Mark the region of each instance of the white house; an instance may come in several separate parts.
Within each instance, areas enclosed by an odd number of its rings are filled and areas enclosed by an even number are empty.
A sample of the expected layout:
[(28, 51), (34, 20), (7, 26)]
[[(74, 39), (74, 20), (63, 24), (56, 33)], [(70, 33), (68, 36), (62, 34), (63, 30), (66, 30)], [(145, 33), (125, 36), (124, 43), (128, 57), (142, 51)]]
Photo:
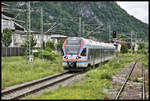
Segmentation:
[(66, 39), (68, 37), (66, 36), (57, 34), (53, 34), (52, 36), (51, 34), (51, 37), (56, 45), (57, 41), (58, 43), (58, 40), (62, 39)]
[(6, 16), (2, 14), (2, 19), (1, 28), (1, 32), (3, 32), (3, 29), (7, 28), (13, 30), (15, 30), (14, 22), (11, 17)]
[[(51, 35), (49, 34), (43, 34), (43, 42), (45, 42), (45, 43), (49, 41), (53, 41), (55, 45), (57, 43), (58, 41), (58, 40), (62, 39), (66, 39), (67, 37), (67, 36), (56, 34)], [(34, 33), (34, 39), (38, 40), (37, 41), (37, 43), (35, 47), (41, 47), (42, 37), (41, 33), (32, 32)]]
[(10, 29), (13, 33), (12, 34), (12, 42), (10, 46), (8, 47), (17, 47), (18, 45), (16, 44), (21, 43), (22, 43), (23, 40), (21, 40), (22, 38), (21, 39), (22, 35), (22, 34), (25, 30), (25, 28), (14, 21), (13, 18), (6, 16), (2, 14), (2, 18), (1, 21), (2, 19), (1, 28), (1, 33), (3, 33), (3, 30), (6, 28)]
[[(19, 47), (24, 43), (27, 38), (27, 31), (26, 30), (24, 31), (15, 31), (15, 32), (12, 37), (13, 37), (13, 46), (15, 47)], [(35, 47), (37, 48), (41, 47), (42, 37), (41, 33), (34, 31), (30, 31), (30, 34), (32, 34), (28, 36), (32, 37), (30, 36), (33, 35), (33, 37), (36, 41), (37, 43)], [(52, 41), (51, 36), (46, 34), (44, 34), (43, 37), (43, 42)]]
[[(12, 34), (12, 42), (9, 47), (17, 47), (18, 45), (18, 43), (22, 43), (23, 39), (22, 41), (21, 38), (22, 40), (20, 32), (22, 32), (22, 34), (25, 30), (25, 28), (14, 21), (17, 19), (13, 18), (14, 15), (13, 14), (9, 14), (9, 13), (4, 11), (3, 8), (3, 7), (8, 6), (9, 6), (9, 5), (2, 3), (1, 4), (1, 12), (2, 10), (1, 17), (1, 33), (3, 33), (3, 30), (6, 28), (10, 29), (13, 33)], [(20, 42), (17, 42), (18, 41)]]
[(42, 35), (43, 37), (43, 42), (45, 42), (45, 43), (49, 41), (52, 41), (51, 36), (52, 35), (45, 34), (41, 35), (40, 33), (33, 32), (34, 34), (34, 38), (37, 42), (36, 46), (34, 47), (41, 47), (42, 39)]

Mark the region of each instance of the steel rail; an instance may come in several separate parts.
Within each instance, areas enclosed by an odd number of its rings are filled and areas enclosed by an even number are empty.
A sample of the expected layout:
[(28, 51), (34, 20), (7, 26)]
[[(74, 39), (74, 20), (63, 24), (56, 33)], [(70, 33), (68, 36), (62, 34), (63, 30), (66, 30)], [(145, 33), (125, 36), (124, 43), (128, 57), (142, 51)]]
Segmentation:
[(140, 58), (136, 59), (134, 64), (127, 78), (123, 84), (121, 88), (117, 94), (116, 95), (114, 99), (117, 100), (118, 100), (120, 96), (124, 89), (124, 86), (125, 88), (127, 81), (128, 83), (129, 78), (131, 75), (135, 67), (138, 60), (144, 57), (138, 57)]
[(137, 62), (135, 62), (132, 68), (130, 73), (129, 74), (127, 78), (123, 84), (121, 88), (115, 97), (115, 100), (118, 100), (121, 94), (124, 89), (125, 86), (128, 81), (128, 80), (131, 75), (133, 70), (134, 70), (136, 63)]
[(143, 78), (142, 87), (142, 100), (145, 100), (146, 98), (146, 96), (145, 91), (146, 93), (145, 88), (145, 77), (144, 64), (142, 62), (142, 74)]
[[(13, 99), (17, 99), (22, 97), (30, 93), (36, 92), (40, 90), (49, 86), (51, 86), (58, 83), (68, 79), (78, 74), (79, 73), (70, 74), (66, 74), (69, 72), (65, 72), (63, 73), (57, 74), (47, 77), (41, 79), (35, 80), (32, 82), (28, 82), (20, 85), (14, 86), (16, 87), (11, 87), (7, 89), (2, 91), (1, 94), (2, 94), (1, 97), (3, 99), (9, 99), (9, 100)], [(19, 94), (12, 96), (14, 94), (12, 93), (17, 93)], [(23, 92), (20, 90), (25, 90), (24, 92)], [(39, 83), (40, 86), (37, 86)], [(42, 84), (42, 86), (41, 86), (40, 84)], [(18, 92), (20, 91), (20, 93), (19, 93)], [(33, 89), (32, 87), (33, 85)], [(36, 85), (37, 87), (35, 87)], [(62, 77), (64, 78), (61, 78)], [(48, 81), (49, 80), (51, 81)]]
[(6, 89), (2, 90), (1, 94), (3, 95), (4, 94), (10, 93), (12, 91), (26, 87), (37, 83), (40, 82), (50, 79), (52, 79), (56, 77), (60, 76), (67, 73), (68, 72), (64, 72), (62, 73), (56, 74), (49, 76), (39, 79), (27, 82), (17, 85), (9, 87)]

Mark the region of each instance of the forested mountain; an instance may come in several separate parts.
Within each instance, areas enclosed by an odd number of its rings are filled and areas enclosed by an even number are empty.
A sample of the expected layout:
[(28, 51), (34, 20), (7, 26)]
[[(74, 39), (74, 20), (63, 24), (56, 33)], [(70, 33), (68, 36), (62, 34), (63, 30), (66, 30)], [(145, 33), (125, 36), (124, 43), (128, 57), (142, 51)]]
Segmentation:
[[(124, 10), (116, 3), (111, 1), (107, 2), (97, 2), (99, 1), (94, 2), (78, 1), (79, 2), (67, 1), (58, 2), (46, 1), (35, 1), (31, 2), (31, 9), (35, 9), (34, 10), (31, 14), (31, 24), (32, 30), (35, 30), (40, 32), (41, 18), (40, 7), (44, 8), (43, 9), (43, 22), (46, 23), (51, 23), (56, 22), (58, 25), (52, 30), (53, 32), (62, 30), (66, 32), (62, 33), (63, 35), (72, 36), (83, 36), (85, 37), (90, 35), (95, 37), (100, 40), (104, 41), (108, 41), (108, 35), (109, 31), (108, 29), (108, 25), (111, 25), (111, 30), (117, 32), (117, 34), (122, 34), (129, 35), (132, 31), (137, 33), (137, 37), (140, 38), (144, 39), (148, 39), (148, 24), (146, 24), (142, 22), (134, 17), (130, 15)], [(27, 2), (15, 2), (17, 1), (7, 2), (6, 1), (3, 3), (9, 4), (9, 8), (11, 8), (7, 11), (10, 12), (17, 16), (16, 19), (22, 20), (26, 21), (27, 19), (28, 12), (25, 12), (13, 11), (14, 8), (27, 9)], [(44, 31), (47, 31), (50, 27), (51, 26), (45, 25), (44, 26)], [(94, 29), (99, 25), (93, 25), (98, 23), (101, 27), (103, 24), (103, 28)], [(22, 25), (26, 27), (27, 24), (25, 24), (19, 23)], [(92, 33), (88, 33), (93, 30), (95, 31)], [(81, 35), (80, 32), (80, 27), (81, 29)], [(103, 29), (105, 31), (100, 31)], [(81, 26), (80, 24), (79, 22), (81, 22)], [(83, 24), (84, 21), (84, 26)]]

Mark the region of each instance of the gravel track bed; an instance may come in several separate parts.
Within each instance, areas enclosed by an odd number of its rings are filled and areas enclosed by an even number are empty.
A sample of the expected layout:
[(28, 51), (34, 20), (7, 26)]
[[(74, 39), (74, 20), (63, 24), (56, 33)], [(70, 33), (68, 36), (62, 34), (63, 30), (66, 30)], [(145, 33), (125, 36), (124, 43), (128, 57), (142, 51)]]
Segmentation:
[[(137, 63), (136, 66), (133, 71), (130, 77), (130, 81), (129, 79), (128, 81), (124, 89), (124, 90), (121, 95), (119, 99), (122, 100), (140, 100), (142, 96), (141, 97), (142, 91), (142, 87), (141, 89), (142, 82), (141, 82), (142, 80), (142, 71), (141, 67), (142, 65), (141, 63)], [(133, 66), (134, 62), (133, 62), (126, 64), (126, 66), (127, 67), (123, 68), (118, 69), (118, 71), (117, 75), (115, 75), (113, 76), (112, 85), (112, 89), (113, 87), (112, 91), (109, 92), (110, 98), (110, 99), (114, 99), (116, 95), (120, 89), (125, 80), (129, 74), (130, 70), (131, 72), (131, 67)], [(141, 80), (140, 82), (134, 81), (135, 78), (138, 78), (138, 80)]]

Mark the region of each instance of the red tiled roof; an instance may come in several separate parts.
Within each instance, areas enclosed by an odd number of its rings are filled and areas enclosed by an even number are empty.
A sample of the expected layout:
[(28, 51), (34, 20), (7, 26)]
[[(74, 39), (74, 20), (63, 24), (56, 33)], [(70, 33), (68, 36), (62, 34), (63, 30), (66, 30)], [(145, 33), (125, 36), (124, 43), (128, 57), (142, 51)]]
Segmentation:
[(1, 6), (10, 6), (8, 4), (2, 3), (1, 2)]
[(125, 41), (119, 40), (113, 40), (113, 42), (116, 42), (122, 44), (130, 44), (130, 43)]

